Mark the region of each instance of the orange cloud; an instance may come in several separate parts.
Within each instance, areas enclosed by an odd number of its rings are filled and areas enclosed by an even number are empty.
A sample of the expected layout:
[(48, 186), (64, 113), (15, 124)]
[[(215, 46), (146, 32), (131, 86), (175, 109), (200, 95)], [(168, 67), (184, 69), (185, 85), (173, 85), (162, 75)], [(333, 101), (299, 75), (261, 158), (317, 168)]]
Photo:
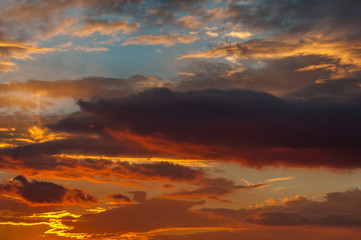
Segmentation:
[(139, 24), (136, 24), (126, 21), (127, 20), (111, 21), (99, 19), (86, 19), (84, 23), (84, 24), (79, 27), (76, 27), (72, 32), (73, 35), (80, 37), (84, 37), (89, 36), (96, 32), (98, 32), (103, 35), (109, 35), (115, 33), (119, 31), (123, 31), (125, 33), (133, 32), (138, 30), (140, 26)]
[(333, 78), (338, 78), (353, 74), (356, 71), (361, 70), (361, 54), (354, 50), (361, 47), (359, 41), (351, 41), (347, 42), (337, 41), (330, 41), (319, 39), (306, 40), (302, 42), (287, 39), (279, 40), (275, 40), (271, 39), (261, 40), (253, 40), (243, 43), (238, 43), (226, 45), (201, 52), (190, 53), (177, 58), (180, 59), (199, 58), (212, 59), (224, 58), (232, 62), (251, 61), (263, 61), (269, 59), (278, 59), (297, 56), (318, 55), (337, 60), (340, 60), (340, 65), (349, 66), (346, 70), (342, 68), (337, 68), (327, 65), (321, 65), (300, 69), (298, 71), (314, 70), (315, 69), (326, 68), (335, 72)]
[(10, 41), (1, 41), (0, 39), (0, 57), (2, 58), (0, 62), (0, 72), (8, 72), (13, 70), (16, 69), (16, 64), (11, 61), (11, 59), (20, 59), (24, 60), (26, 59), (33, 58), (29, 55), (36, 54), (42, 54), (54, 51), (54, 49), (50, 48), (43, 48), (29, 45), (18, 42)]
[(181, 35), (177, 34), (171, 34), (169, 35), (140, 35), (136, 37), (130, 38), (129, 38), (121, 45), (160, 45), (171, 46), (180, 43), (188, 44), (198, 40), (198, 38), (194, 36)]
[(182, 17), (178, 19), (177, 18), (177, 23), (181, 26), (186, 28), (195, 29), (199, 29), (200, 26), (204, 24), (203, 23), (201, 20), (194, 16), (189, 15), (187, 16)]

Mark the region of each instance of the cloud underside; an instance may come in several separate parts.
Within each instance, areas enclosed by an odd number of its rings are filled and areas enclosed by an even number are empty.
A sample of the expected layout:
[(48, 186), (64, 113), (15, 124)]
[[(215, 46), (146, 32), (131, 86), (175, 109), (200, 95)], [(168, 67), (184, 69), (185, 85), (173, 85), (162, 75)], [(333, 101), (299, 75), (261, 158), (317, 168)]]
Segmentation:
[[(304, 167), (359, 168), (358, 156), (360, 146), (356, 140), (360, 132), (357, 124), (360, 120), (359, 107), (359, 102), (346, 103), (288, 100), (281, 99), (266, 93), (239, 89), (227, 90), (209, 90), (182, 92), (175, 92), (168, 89), (159, 88), (145, 91), (128, 97), (108, 99), (97, 99), (90, 101), (79, 101), (81, 112), (73, 114), (49, 126), (51, 129), (71, 133), (86, 133), (91, 132), (106, 137), (109, 142), (106, 149), (100, 146), (95, 146), (93, 151), (98, 153), (127, 155), (132, 153), (139, 156), (182, 157), (203, 159), (230, 160), (238, 161), (246, 166), (259, 167), (267, 165), (282, 165)], [(24, 156), (25, 152), (39, 151), (43, 148), (40, 144), (14, 150)], [(54, 154), (66, 149), (66, 142), (59, 141), (57, 150), (57, 143), (47, 143), (51, 148)], [(127, 148), (112, 150), (111, 144), (120, 146), (127, 143)], [(74, 145), (72, 151), (82, 150)]]

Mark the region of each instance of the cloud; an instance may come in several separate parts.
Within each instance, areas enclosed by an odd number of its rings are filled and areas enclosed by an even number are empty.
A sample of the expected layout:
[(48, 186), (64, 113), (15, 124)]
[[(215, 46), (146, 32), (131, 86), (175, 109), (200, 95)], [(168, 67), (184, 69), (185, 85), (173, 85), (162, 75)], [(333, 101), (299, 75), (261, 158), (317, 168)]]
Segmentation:
[(198, 30), (200, 26), (204, 25), (203, 24), (203, 22), (195, 17), (196, 16), (187, 15), (189, 16), (180, 17), (182, 18), (177, 19), (178, 24), (183, 27), (187, 28), (194, 29)]
[(120, 78), (89, 77), (73, 80), (59, 80), (49, 81), (31, 80), (24, 82), (13, 81), (0, 84), (0, 94), (3, 95), (12, 93), (15, 95), (19, 93), (26, 93), (31, 94), (34, 96), (46, 96), (54, 98), (89, 98), (97, 96), (110, 97), (130, 95), (146, 88), (167, 85), (169, 86), (171, 83), (162, 79), (154, 77), (147, 77), (140, 75), (134, 75), (126, 79)]
[(33, 180), (29, 182), (24, 176), (20, 175), (5, 183), (0, 185), (0, 191), (4, 194), (8, 194), (16, 196), (20, 198), (25, 202), (31, 205), (53, 205), (51, 204), (60, 205), (84, 205), (95, 204), (98, 202), (96, 198), (78, 189), (72, 189), (66, 188), (60, 185), (49, 182), (39, 181)]
[[(232, 239), (237, 239), (241, 236), (250, 238), (259, 236), (260, 231), (268, 231), (272, 240), (280, 238), (279, 232), (303, 232), (305, 236), (310, 236), (311, 232), (323, 239), (327, 239), (330, 230), (337, 226), (337, 232), (341, 231), (352, 239), (357, 239), (358, 233), (353, 231), (354, 227), (359, 227), (360, 210), (358, 205), (361, 191), (357, 189), (351, 189), (347, 191), (330, 193), (326, 195), (326, 200), (322, 201), (311, 200), (305, 197), (299, 197), (292, 199), (288, 199), (282, 204), (270, 205), (255, 209), (241, 209), (237, 210), (222, 208), (207, 208), (191, 210), (204, 202), (186, 201), (157, 198), (145, 200), (138, 204), (126, 205), (96, 214), (84, 215), (73, 222), (62, 221), (63, 223), (74, 228), (71, 232), (76, 233), (88, 232), (92, 237), (98, 234), (111, 233), (115, 236), (132, 232), (135, 236), (148, 236), (152, 239), (210, 239), (205, 236), (218, 240), (220, 235), (228, 236)], [(324, 228), (316, 228), (309, 233), (305, 226), (316, 226)], [(176, 230), (183, 234), (174, 234)], [(276, 226), (283, 226), (281, 230)]]
[(265, 186), (265, 184), (243, 185), (237, 185), (232, 181), (227, 179), (221, 178), (214, 178), (216, 179), (208, 178), (204, 178), (197, 183), (197, 189), (193, 190), (182, 190), (177, 192), (162, 196), (166, 198), (184, 198), (195, 199), (205, 197), (209, 199), (217, 200), (227, 202), (226, 200), (219, 199), (219, 197), (232, 193), (238, 190), (248, 190), (252, 189), (261, 188)]
[[(361, 68), (361, 57), (360, 52), (356, 49), (360, 48), (359, 38), (346, 40), (334, 39), (328, 39), (324, 36), (318, 35), (314, 37), (305, 38), (288, 34), (282, 35), (273, 35), (258, 39), (253, 38), (245, 42), (227, 42), (223, 44), (217, 44), (206, 50), (200, 51), (193, 51), (177, 58), (180, 59), (202, 59), (222, 61), (227, 61), (235, 67), (240, 66), (248, 70), (241, 77), (251, 83), (255, 74), (259, 74), (261, 78), (272, 78), (272, 73), (279, 69), (286, 70), (280, 79), (285, 83), (296, 81), (301, 81), (301, 78), (296, 76), (311, 76), (311, 78), (306, 78), (306, 82), (311, 82), (322, 83), (327, 81), (343, 79), (358, 78)], [(301, 59), (306, 60), (307, 58), (311, 60), (310, 62), (304, 62), (302, 66), (292, 69), (287, 69), (287, 64), (283, 66), (279, 66), (268, 75), (261, 75), (263, 69), (267, 69), (270, 64), (282, 61), (286, 63), (288, 59)], [(247, 76), (250, 72), (254, 72), (251, 76)], [(291, 74), (295, 77), (290, 78)], [(318, 57), (318, 61), (314, 60)], [(297, 74), (292, 72), (300, 72)], [(303, 70), (304, 74), (300, 74)], [(263, 82), (268, 82), (264, 79)]]
[[(177, 84), (171, 88), (177, 91), (200, 90), (210, 88), (226, 89), (233, 88), (243, 88), (264, 91), (283, 98), (294, 99), (303, 99), (308, 100), (315, 99), (327, 101), (347, 102), (359, 97), (360, 91), (360, 72), (354, 72), (334, 80), (335, 72), (340, 72), (347, 71), (348, 67), (340, 64), (339, 61), (323, 56), (309, 55), (307, 56), (287, 57), (285, 58), (264, 60), (262, 65), (255, 69), (251, 66), (236, 66), (217, 61), (192, 59), (188, 65), (181, 69), (184, 72), (191, 73), (177, 78)], [(306, 71), (299, 71), (299, 69), (309, 69), (309, 66), (322, 66), (318, 64), (323, 62), (323, 66), (330, 65), (333, 68), (322, 68)]]
[(1, 57), (0, 66), (0, 72), (6, 72), (14, 70), (16, 68), (16, 64), (10, 60), (13, 59), (20, 59), (24, 60), (26, 59), (33, 58), (29, 55), (34, 54), (42, 54), (54, 51), (54, 50), (55, 49), (38, 47), (33, 45), (29, 45), (24, 43), (12, 41), (1, 41), (1, 38), (0, 41), (0, 59)]
[(200, 229), (199, 233), (192, 233), (184, 232), (184, 234), (167, 234), (165, 233), (150, 237), (151, 240), (170, 240), (168, 239), (177, 240), (210, 240), (225, 239), (229, 240), (250, 239), (263, 239), (267, 236), (267, 240), (271, 240), (288, 239), (291, 235), (293, 240), (315, 239), (322, 240), (337, 240), (342, 239), (357, 240), (360, 238), (360, 234), (356, 231), (342, 229), (338, 228), (333, 230), (328, 228), (320, 228), (294, 227), (289, 227), (272, 227), (251, 229), (249, 228), (243, 229), (219, 230), (215, 229), (204, 232), (203, 233)]
[(282, 40), (271, 39), (261, 40), (255, 39), (242, 43), (227, 44), (201, 52), (192, 53), (179, 57), (179, 59), (196, 58), (214, 59), (225, 58), (240, 62), (244, 60), (255, 60), (277, 59), (295, 56), (300, 56), (315, 55), (326, 56), (340, 61), (341, 64), (346, 65), (353, 65), (353, 70), (360, 69), (361, 65), (361, 56), (355, 49), (359, 48), (359, 43), (356, 41), (348, 42), (319, 40), (315, 39), (300, 41), (295, 41), (286, 39)]
[[(40, 176), (47, 173), (59, 178), (86, 179), (93, 181), (114, 181), (126, 183), (133, 181), (162, 180), (186, 182), (192, 182), (204, 177), (204, 172), (200, 169), (195, 169), (177, 164), (176, 161), (171, 162), (130, 163), (121, 159), (121, 155), (129, 157), (137, 156), (146, 150), (132, 144), (119, 144), (119, 142), (80, 138), (76, 138), (72, 140), (58, 140), (41, 143), (27, 145), (22, 147), (3, 149), (1, 151), (2, 160), (0, 164), (0, 168), (4, 169), (15, 170), (27, 174), (37, 174)], [(80, 156), (85, 153), (94, 155), (94, 159)], [(117, 160), (109, 159), (103, 159), (104, 154), (106, 156), (113, 156)], [(69, 153), (73, 152), (75, 155), (66, 156), (61, 156), (65, 152)], [(147, 150), (146, 154), (151, 153)]]
[(94, 125), (99, 131), (109, 134), (117, 141), (132, 141), (137, 142), (149, 151), (165, 156), (185, 156), (204, 159), (235, 160), (249, 166), (278, 165), (312, 167), (354, 168), (359, 166), (357, 158), (359, 145), (356, 139), (360, 131), (357, 124), (360, 120), (358, 112), (359, 102), (342, 103), (317, 101), (291, 100), (282, 99), (263, 92), (258, 92), (242, 89), (177, 92), (161, 88), (147, 90), (138, 94), (122, 98), (106, 99), (96, 99), (89, 101), (79, 100), (81, 113), (61, 120), (49, 128), (69, 132), (87, 132), (91, 119), (100, 118)]
[(252, 33), (248, 32), (239, 32), (233, 31), (231, 32), (226, 34), (226, 36), (235, 37), (242, 39), (244, 39), (248, 38), (252, 36)]
[(320, 202), (303, 197), (298, 197), (294, 199), (288, 199), (284, 201), (285, 205), (277, 206), (272, 206), (266, 207), (256, 214), (254, 218), (249, 221), (262, 225), (283, 226), (301, 226), (305, 225), (320, 226), (329, 226), (350, 227), (361, 226), (361, 212), (358, 208), (358, 203), (361, 198), (361, 191), (358, 189), (351, 189), (344, 192), (337, 192), (327, 193), (325, 201)]
[(293, 179), (293, 177), (289, 176), (291, 177), (284, 177), (272, 178), (265, 180), (265, 182), (270, 183), (280, 181), (287, 181)]
[(160, 45), (171, 46), (179, 43), (188, 44), (198, 40), (198, 38), (194, 36), (183, 35), (175, 34), (171, 34), (169, 35), (139, 35), (139, 36), (126, 39), (122, 44), (123, 45)]
[(357, 0), (350, 0), (343, 2), (333, 0), (325, 2), (321, 0), (312, 1), (312, 8), (309, 8), (310, 1), (291, 2), (283, 1), (275, 3), (268, 0), (261, 0), (257, 1), (251, 1), (239, 3), (239, 1), (229, 1), (224, 14), (226, 17), (223, 21), (233, 23), (234, 26), (242, 25), (243, 27), (260, 31), (269, 31), (293, 34), (306, 33), (310, 34), (311, 32), (327, 35), (345, 36), (347, 38), (358, 34), (356, 25), (351, 23), (360, 21), (360, 16), (356, 13), (361, 7)]
[(56, 210), (58, 206), (50, 205), (30, 205), (23, 201), (19, 201), (19, 199), (9, 196), (4, 196), (3, 193), (0, 196), (0, 210), (7, 213), (3, 215), (4, 218), (6, 214), (6, 216), (9, 217), (15, 217), (28, 216), (32, 215), (36, 213), (42, 213), (56, 211)]
[(104, 20), (100, 19), (86, 19), (85, 21), (84, 19), (84, 24), (77, 28), (71, 33), (74, 35), (80, 37), (84, 37), (89, 36), (96, 32), (98, 32), (103, 35), (109, 35), (115, 33), (119, 31), (123, 31), (125, 33), (133, 32), (138, 30), (140, 26), (139, 25), (125, 20), (113, 21)]
[(207, 213), (202, 214), (189, 209), (204, 202), (186, 201), (163, 199), (151, 199), (138, 204), (126, 205), (103, 212), (98, 214), (84, 215), (75, 222), (63, 222), (67, 225), (74, 227), (72, 231), (73, 233), (86, 232), (90, 234), (99, 234), (108, 233), (119, 234), (129, 232), (146, 232), (152, 230), (161, 228), (184, 227), (219, 226), (219, 224), (224, 223), (224, 219), (211, 219)]
[(8, 72), (14, 70), (16, 68), (16, 64), (10, 61), (5, 60), (1, 60), (3, 61), (0, 61), (0, 72)]
[(126, 196), (123, 195), (118, 193), (119, 194), (115, 194), (109, 195), (106, 197), (116, 204), (132, 204), (132, 203), (131, 199)]

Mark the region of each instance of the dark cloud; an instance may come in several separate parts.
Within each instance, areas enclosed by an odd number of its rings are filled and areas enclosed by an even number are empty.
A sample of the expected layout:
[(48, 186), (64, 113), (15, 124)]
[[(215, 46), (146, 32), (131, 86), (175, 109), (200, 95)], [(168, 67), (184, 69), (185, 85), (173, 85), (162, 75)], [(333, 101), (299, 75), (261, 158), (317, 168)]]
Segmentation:
[(123, 195), (118, 193), (119, 194), (112, 194), (107, 196), (107, 198), (114, 202), (114, 203), (119, 204), (132, 204), (132, 203), (131, 199), (126, 196)]
[[(207, 158), (228, 159), (238, 160), (250, 166), (256, 166), (282, 164), (297, 166), (318, 166), (348, 168), (359, 167), (358, 154), (360, 146), (357, 139), (361, 132), (357, 126), (361, 116), (358, 110), (360, 106), (360, 102), (345, 103), (281, 99), (266, 93), (240, 89), (224, 90), (209, 90), (182, 92), (174, 92), (168, 89), (160, 88), (147, 90), (138, 94), (123, 98), (105, 99), (96, 99), (89, 101), (80, 100), (79, 105), (82, 111), (78, 116), (64, 119), (49, 127), (67, 132), (79, 132), (79, 124), (89, 122), (89, 114), (102, 118), (97, 128), (106, 133), (110, 133), (116, 139), (121, 140), (128, 137), (136, 142), (140, 142), (148, 150), (158, 151), (161, 155), (168, 154), (174, 155), (187, 153), (191, 156)], [(183, 147), (179, 149), (174, 147), (176, 143)]]
[(20, 175), (5, 183), (0, 185), (0, 189), (1, 193), (12, 194), (18, 196), (23, 199), (27, 203), (36, 205), (59, 204), (71, 205), (76, 204), (84, 205), (97, 203), (97, 199), (90, 195), (85, 193), (81, 190), (77, 189), (69, 189), (64, 187), (60, 185), (49, 182), (39, 181), (33, 180), (29, 182), (24, 176)]
[[(142, 180), (163, 180), (192, 182), (204, 177), (204, 173), (201, 169), (196, 169), (169, 162), (130, 163), (126, 161), (119, 160), (119, 155), (128, 157), (132, 156), (137, 157), (142, 154), (149, 157), (149, 151), (142, 153), (142, 148), (134, 148), (134, 145), (125, 145), (115, 141), (107, 142), (101, 140), (78, 138), (79, 139), (54, 141), (44, 143), (32, 144), (21, 147), (6, 149), (1, 150), (3, 158), (0, 164), (0, 168), (4, 169), (15, 170), (23, 173), (35, 175), (50, 172), (56, 176), (64, 178), (84, 178), (97, 181), (103, 181)], [(100, 157), (94, 159), (90, 159), (85, 157), (76, 158), (77, 154), (93, 154)], [(102, 159), (102, 155), (116, 156), (118, 161)], [(69, 155), (62, 156), (65, 153)], [(129, 152), (134, 150), (134, 153)]]
[(243, 25), (255, 29), (267, 31), (271, 30), (275, 31), (291, 33), (305, 33), (315, 31), (325, 34), (341, 34), (345, 37), (350, 37), (360, 34), (355, 23), (361, 20), (360, 16), (358, 13), (361, 9), (361, 5), (359, 1), (355, 0), (339, 1), (335, 0), (327, 1), (318, 0), (314, 1), (309, 0), (295, 1), (290, 1), (284, 0), (275, 2), (268, 0), (261, 0), (259, 1), (250, 1), (243, 3), (239, 3), (239, 1), (229, 1), (226, 11), (227, 18), (225, 21), (231, 21), (236, 25)]
[(114, 0), (110, 1), (95, 1), (86, 8), (87, 15), (91, 16), (95, 14), (97, 15), (108, 14), (115, 14), (134, 18), (136, 21), (141, 22), (147, 27), (154, 26), (160, 27), (165, 26), (187, 27), (177, 21), (180, 15), (190, 15), (201, 16), (206, 15), (205, 6), (209, 1), (207, 0), (197, 0), (175, 1), (152, 0), (150, 1), (139, 0), (133, 1), (121, 1)]

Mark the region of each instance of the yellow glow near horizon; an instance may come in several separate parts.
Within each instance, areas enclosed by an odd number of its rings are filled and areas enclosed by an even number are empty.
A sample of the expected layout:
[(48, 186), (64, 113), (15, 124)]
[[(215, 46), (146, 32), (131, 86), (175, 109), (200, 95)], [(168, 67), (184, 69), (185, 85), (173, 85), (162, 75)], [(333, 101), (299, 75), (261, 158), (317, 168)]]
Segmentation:
[(18, 146), (14, 144), (4, 143), (0, 143), (0, 148), (9, 148), (16, 147)]
[(115, 162), (121, 162), (123, 161), (137, 163), (145, 163), (164, 162), (168, 162), (185, 166), (204, 167), (212, 167), (216, 165), (217, 165), (217, 163), (212, 161), (205, 160), (191, 159), (183, 159), (171, 158), (151, 157), (147, 158), (135, 157), (114, 157), (102, 155), (87, 155), (67, 154), (57, 154), (51, 156), (56, 157), (62, 158), (83, 159), (105, 160), (109, 160)]
[(62, 218), (66, 216), (70, 216), (76, 218), (78, 218), (82, 215), (78, 215), (70, 213), (65, 210), (61, 210), (63, 211), (50, 212), (42, 213), (36, 213), (28, 217), (31, 218), (46, 218), (57, 219)]

